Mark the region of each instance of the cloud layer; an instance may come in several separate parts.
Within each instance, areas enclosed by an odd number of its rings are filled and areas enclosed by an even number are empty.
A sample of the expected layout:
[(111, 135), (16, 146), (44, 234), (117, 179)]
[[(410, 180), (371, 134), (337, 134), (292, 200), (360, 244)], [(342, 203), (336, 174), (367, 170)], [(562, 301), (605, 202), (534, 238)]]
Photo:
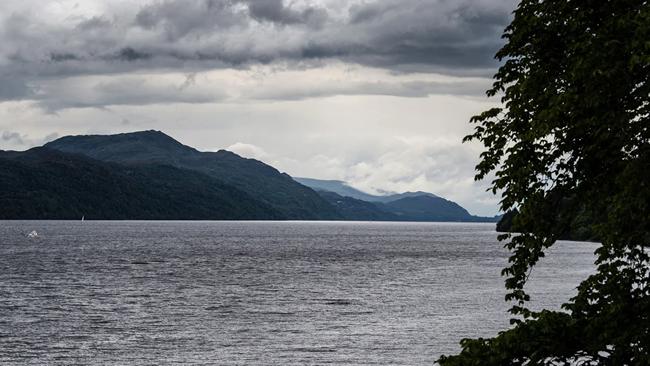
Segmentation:
[[(499, 37), (510, 16), (514, 1), (490, 0), (453, 0), (311, 1), (186, 0), (89, 2), (82, 9), (76, 2), (62, 1), (43, 6), (43, 1), (10, 1), (0, 6), (0, 100), (47, 99), (52, 90), (41, 87), (45, 81), (73, 77), (173, 70), (190, 73), (221, 69), (246, 69), (256, 65), (273, 65), (293, 69), (309, 68), (333, 62), (339, 62), (398, 72), (428, 72), (464, 76), (489, 76), (496, 66), (492, 56), (501, 44)], [(141, 92), (149, 95), (140, 99), (169, 102), (168, 95), (159, 95), (145, 88)], [(372, 94), (378, 88), (369, 82), (367, 88)], [(108, 98), (106, 105), (118, 101)]]

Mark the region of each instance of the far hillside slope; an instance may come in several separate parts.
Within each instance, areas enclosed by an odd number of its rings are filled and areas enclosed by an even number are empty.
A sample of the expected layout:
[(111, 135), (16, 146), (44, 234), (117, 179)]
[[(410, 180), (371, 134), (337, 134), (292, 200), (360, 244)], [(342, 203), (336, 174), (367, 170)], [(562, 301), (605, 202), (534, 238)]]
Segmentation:
[(384, 204), (390, 211), (399, 217), (411, 219), (417, 221), (474, 221), (473, 216), (466, 210), (456, 203), (439, 197), (421, 196), (414, 196), (412, 197), (406, 197)]
[(307, 178), (294, 178), (298, 181), (318, 191), (320, 195), (333, 205), (337, 207), (345, 219), (364, 220), (419, 221), (428, 221), (477, 222), (497, 222), (499, 217), (483, 217), (471, 215), (468, 211), (455, 202), (443, 198), (431, 193), (421, 191), (398, 193), (383, 196), (368, 194), (352, 187), (343, 181), (333, 180), (323, 180)]
[(317, 191), (324, 191), (333, 192), (344, 197), (349, 197), (369, 202), (380, 202), (385, 203), (398, 200), (402, 198), (409, 197), (423, 196), (438, 197), (434, 194), (422, 191), (398, 193), (387, 194), (385, 195), (375, 195), (364, 192), (351, 186), (346, 182), (338, 180), (325, 180), (309, 178), (298, 177), (293, 178), (300, 183), (309, 187)]
[(404, 219), (375, 203), (357, 199), (355, 198), (342, 196), (334, 192), (324, 191), (318, 191), (318, 193), (331, 204), (337, 208), (345, 220), (364, 221), (399, 221)]
[(36, 148), (23, 152), (0, 152), (0, 219), (79, 219), (83, 216), (88, 219), (125, 220), (219, 220), (282, 219), (281, 213), (232, 186), (227, 185), (199, 172), (156, 164), (124, 166), (45, 148)]
[(295, 181), (288, 175), (280, 172), (274, 168), (257, 160), (243, 158), (229, 151), (203, 152), (182, 144), (162, 132), (156, 131), (143, 131), (139, 132), (111, 135), (67, 136), (48, 143), (45, 147), (69, 153), (81, 154), (98, 160), (123, 164), (162, 164), (203, 173), (224, 183), (231, 185), (268, 205), (282, 214), (285, 219), (307, 220), (322, 219), (338, 219), (342, 218), (336, 209), (311, 189)]
[(378, 196), (375, 196), (361, 191), (348, 185), (347, 183), (339, 180), (325, 180), (309, 178), (294, 177), (294, 180), (317, 191), (323, 191), (332, 192), (344, 197), (349, 197), (369, 202), (377, 201)]

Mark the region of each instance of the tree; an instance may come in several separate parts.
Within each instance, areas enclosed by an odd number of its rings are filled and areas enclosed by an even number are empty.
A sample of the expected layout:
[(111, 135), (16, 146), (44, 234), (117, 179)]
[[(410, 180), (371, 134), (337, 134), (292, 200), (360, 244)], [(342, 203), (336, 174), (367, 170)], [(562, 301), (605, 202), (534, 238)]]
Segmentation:
[[(650, 6), (647, 0), (522, 0), (515, 11), (513, 20), (503, 33), (507, 44), (495, 55), (502, 63), (488, 96), (501, 95), (503, 108), (494, 108), (472, 118), (476, 130), (464, 139), (480, 141), (486, 147), (477, 166), (477, 180), (493, 172), (492, 191), (502, 193), (501, 208), (504, 212), (517, 208), (512, 231), (520, 234), (504, 234), (499, 236), (511, 254), (508, 267), (503, 270), (507, 290), (506, 301), (512, 301), (513, 327), (490, 339), (461, 340), (461, 354), (440, 358), (440, 365), (518, 365), (567, 364), (650, 365), (650, 278), (648, 248), (650, 244), (650, 43)], [(596, 252), (597, 272), (581, 283), (575, 296), (563, 305), (563, 311), (530, 311), (526, 305), (529, 297), (524, 288), (531, 269), (578, 215), (602, 242)]]

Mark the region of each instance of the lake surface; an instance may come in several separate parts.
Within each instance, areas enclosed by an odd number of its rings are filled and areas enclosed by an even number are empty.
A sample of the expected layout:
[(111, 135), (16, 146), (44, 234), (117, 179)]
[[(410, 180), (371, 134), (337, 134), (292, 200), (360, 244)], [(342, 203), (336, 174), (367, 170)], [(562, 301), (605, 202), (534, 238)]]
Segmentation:
[[(496, 240), (493, 224), (290, 222), (110, 222), (0, 221), (0, 364), (41, 365), (325, 365), (431, 365), (440, 355), (459, 351), (458, 341), (465, 337), (492, 336), (509, 325), (500, 270), (506, 263), (507, 253)], [(594, 243), (561, 242), (534, 271), (529, 288), (536, 307), (556, 308), (575, 293), (575, 286), (592, 272)], [(26, 238), (25, 234), (37, 229), (38, 238)]]

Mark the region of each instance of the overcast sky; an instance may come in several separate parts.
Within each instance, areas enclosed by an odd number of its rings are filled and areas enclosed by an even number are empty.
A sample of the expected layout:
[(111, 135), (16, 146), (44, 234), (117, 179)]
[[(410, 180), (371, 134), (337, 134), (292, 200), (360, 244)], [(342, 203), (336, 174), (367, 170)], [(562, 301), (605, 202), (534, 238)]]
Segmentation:
[(499, 64), (492, 57), (503, 42), (500, 36), (517, 2), (512, 0), (76, 0), (4, 0), (0, 2), (0, 149), (23, 150), (67, 134), (113, 133), (152, 129), (161, 130), (182, 142), (202, 150), (228, 149), (243, 156), (257, 158), (293, 176), (344, 180), (366, 192), (425, 190), (456, 201), (477, 215), (496, 214), (498, 199), (485, 191), (488, 183), (472, 181), (481, 146), (461, 143), (462, 137), (471, 131), (469, 117), (499, 102), (484, 95)]

